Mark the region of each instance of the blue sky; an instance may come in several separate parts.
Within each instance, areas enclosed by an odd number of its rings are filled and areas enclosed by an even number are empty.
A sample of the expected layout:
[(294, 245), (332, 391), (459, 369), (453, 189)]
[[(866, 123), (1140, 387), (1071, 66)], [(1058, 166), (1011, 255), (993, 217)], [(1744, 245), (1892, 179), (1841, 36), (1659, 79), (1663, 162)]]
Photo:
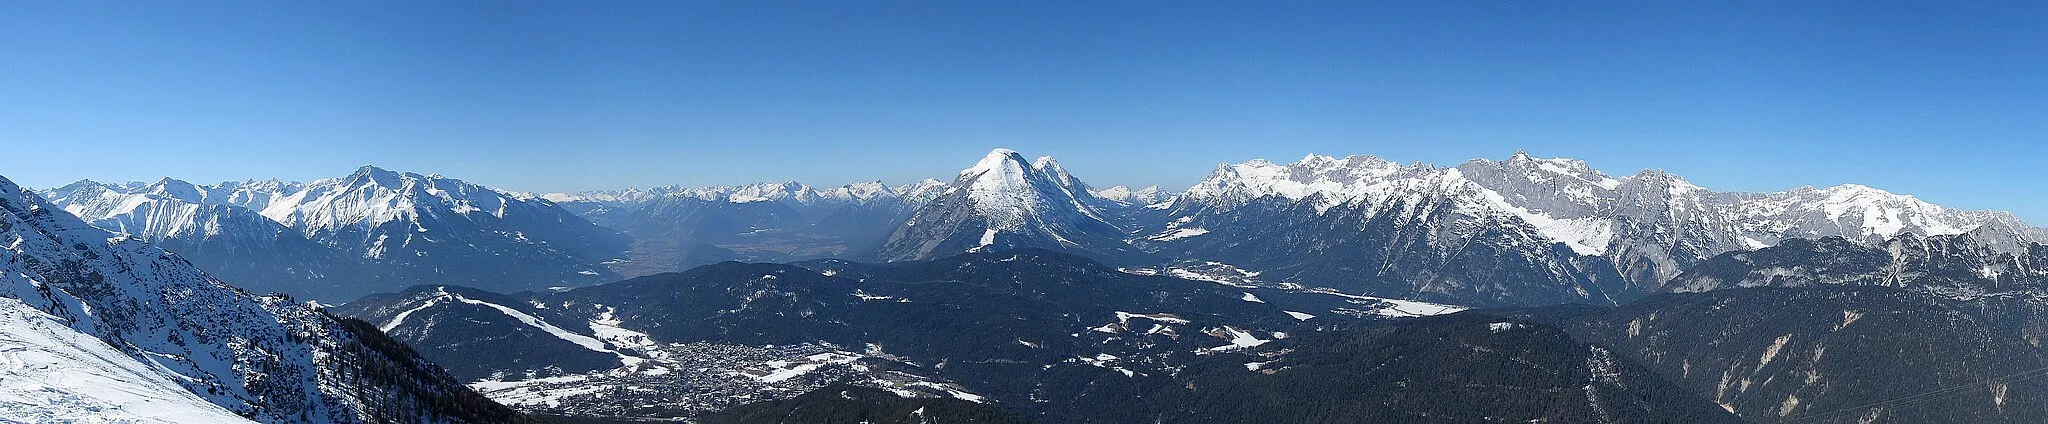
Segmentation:
[(2013, 210), (2037, 225), (2048, 224), (2048, 146), (2048, 8), (2037, 3), (1867, 2), (1563, 2), (1541, 1), (1257, 3), (1264, 2), (670, 2), (582, 4), (537, 2), (8, 2), (0, 3), (0, 150), (7, 152), (0, 174), (42, 188), (80, 179), (133, 180), (169, 175), (200, 182), (252, 178), (310, 179), (344, 174), (363, 164), (453, 176), (509, 189), (540, 191), (795, 180), (818, 184), (949, 176), (994, 146), (1054, 157), (1091, 184), (1190, 186), (1220, 163), (1260, 158), (1290, 161), (1308, 153), (1361, 154), (1450, 165), (1475, 157), (1505, 158), (1515, 150), (1584, 159), (1614, 175), (1659, 167), (1719, 190), (1773, 191), (1804, 185), (1863, 183), (1957, 207)]

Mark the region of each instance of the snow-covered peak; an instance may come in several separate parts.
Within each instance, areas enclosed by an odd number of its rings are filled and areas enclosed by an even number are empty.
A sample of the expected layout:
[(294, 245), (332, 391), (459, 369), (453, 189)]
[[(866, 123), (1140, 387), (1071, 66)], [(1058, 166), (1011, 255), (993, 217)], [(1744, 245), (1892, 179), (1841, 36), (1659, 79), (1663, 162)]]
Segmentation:
[(1171, 197), (1172, 193), (1165, 192), (1155, 185), (1137, 189), (1133, 189), (1127, 186), (1119, 185), (1095, 191), (1092, 195), (1103, 200), (1120, 203), (1127, 205), (1149, 205), (1163, 201)]
[(947, 186), (946, 182), (933, 178), (927, 178), (919, 181), (894, 187), (893, 191), (897, 193), (909, 203), (916, 205), (921, 205), (930, 201), (943, 193)]
[(1323, 199), (1320, 207), (1328, 207), (1365, 194), (1377, 183), (1387, 181), (1392, 176), (1434, 171), (1428, 166), (1405, 167), (1374, 156), (1349, 156), (1341, 158), (1312, 154), (1294, 163), (1283, 165), (1260, 159), (1234, 164), (1221, 164), (1210, 176), (1184, 192), (1186, 198), (1199, 202), (1233, 205), (1264, 197), (1279, 197), (1296, 201), (1317, 195)]
[[(999, 148), (991, 151), (973, 166), (963, 169), (955, 180), (918, 207), (917, 211), (892, 234), (877, 256), (890, 260), (929, 258), (944, 255), (1021, 247), (1080, 250), (1103, 255), (1130, 255), (1125, 231), (1110, 223), (1096, 207), (1100, 203), (1083, 182), (1069, 174), (1050, 157), (1028, 162), (1016, 151)], [(915, 198), (924, 194), (917, 186), (902, 190), (906, 197)]]
[(1620, 181), (1592, 168), (1585, 162), (1577, 159), (1557, 157), (1549, 158), (1536, 158), (1519, 149), (1506, 161), (1496, 161), (1485, 159), (1475, 159), (1460, 166), (1467, 174), (1487, 174), (1482, 169), (1498, 172), (1500, 178), (1507, 178), (1540, 184), (1546, 184), (1561, 178), (1568, 183), (1584, 182), (1600, 189), (1611, 190), (1618, 188)]
[(409, 179), (414, 180), (426, 178), (424, 176), (408, 173), (403, 174), (377, 167), (373, 165), (365, 165), (349, 176), (344, 178), (346, 185), (352, 185), (372, 184), (390, 189), (396, 189), (401, 188), (405, 181)]
[(974, 165), (959, 172), (958, 179), (965, 179), (974, 178), (992, 173), (1014, 177), (1001, 179), (1022, 181), (1022, 175), (1034, 168), (1027, 165), (1025, 158), (1016, 151), (1004, 148), (995, 148), (987, 154)]
[(840, 201), (861, 202), (867, 202), (882, 198), (898, 196), (896, 192), (881, 181), (869, 181), (846, 184), (838, 187), (817, 191), (821, 197)]
[(1825, 235), (1846, 235), (1866, 242), (1891, 238), (1906, 233), (1928, 236), (1962, 234), (2000, 218), (2001, 214), (1991, 211), (1967, 211), (1953, 210), (1921, 200), (1914, 196), (1895, 193), (1859, 184), (1844, 184), (1825, 188), (1803, 187), (1787, 191), (1753, 196), (1741, 209), (1749, 218), (1767, 220), (1794, 232), (1819, 232)]
[(806, 203), (816, 199), (816, 192), (808, 186), (791, 181), (775, 183), (763, 183), (740, 186), (721, 194), (726, 202), (733, 203), (746, 203), (788, 200), (801, 203)]
[(447, 177), (396, 172), (370, 166), (365, 166), (349, 177), (317, 180), (299, 191), (273, 201), (261, 211), (264, 216), (310, 234), (352, 226), (368, 228), (397, 220), (410, 220), (428, 209), (456, 214), (485, 213), (501, 217), (514, 205), (534, 198), (514, 193), (505, 192)]
[(164, 177), (144, 187), (143, 193), (161, 198), (174, 199), (190, 203), (203, 203), (205, 199), (205, 192), (199, 187), (191, 183), (166, 177)]
[(984, 217), (996, 231), (1014, 230), (1024, 223), (1026, 217), (1034, 213), (1043, 193), (1041, 186), (1054, 186), (1058, 184), (1028, 165), (1023, 157), (1014, 150), (996, 148), (972, 167), (962, 170), (954, 185), (954, 189), (968, 191), (968, 197), (980, 216)]

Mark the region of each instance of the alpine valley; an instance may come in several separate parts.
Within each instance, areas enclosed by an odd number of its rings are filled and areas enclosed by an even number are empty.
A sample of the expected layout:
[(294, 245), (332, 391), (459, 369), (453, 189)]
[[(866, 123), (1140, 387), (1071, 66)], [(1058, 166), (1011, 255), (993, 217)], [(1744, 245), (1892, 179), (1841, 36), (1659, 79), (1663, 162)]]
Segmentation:
[(953, 176), (892, 185), (874, 181), (823, 187), (792, 182), (535, 194), (374, 167), (315, 181), (77, 183), (35, 192), (0, 183), (0, 422), (669, 422), (739, 423), (1658, 422), (2045, 422), (2048, 410), (2048, 232), (2004, 212), (1952, 209), (1860, 184), (1759, 193), (1712, 191), (1660, 170), (1615, 177), (1578, 160), (1515, 154), (1445, 167), (1360, 156), (1223, 164), (1186, 190), (1091, 186), (1051, 159), (997, 148)]

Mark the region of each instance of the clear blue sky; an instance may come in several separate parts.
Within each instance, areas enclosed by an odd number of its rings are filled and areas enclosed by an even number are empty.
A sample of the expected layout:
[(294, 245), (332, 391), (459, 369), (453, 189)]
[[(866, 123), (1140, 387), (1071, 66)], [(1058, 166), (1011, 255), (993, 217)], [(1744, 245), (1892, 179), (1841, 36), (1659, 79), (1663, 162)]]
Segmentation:
[(1287, 162), (1309, 153), (1377, 155), (1397, 161), (1454, 164), (1473, 157), (1504, 158), (1519, 147), (1539, 156), (1576, 156), (1616, 175), (1659, 167), (1720, 190), (1772, 191), (1803, 185), (1863, 183), (1957, 207), (2009, 209), (2042, 226), (2048, 219), (2048, 15), (2042, 3), (1862, 2), (1411, 1), (1306, 3), (1141, 1), (1025, 2), (692, 2), (602, 3), (295, 1), (86, 2), (10, 0), (0, 6), (0, 174), (42, 188), (80, 179), (130, 180), (169, 175), (200, 182), (263, 177), (306, 179), (347, 174), (361, 164), (454, 176), (509, 189), (544, 191), (792, 180), (828, 185), (858, 180), (947, 177), (995, 146), (1056, 157), (1090, 183), (1188, 186), (1222, 163), (1263, 157)]

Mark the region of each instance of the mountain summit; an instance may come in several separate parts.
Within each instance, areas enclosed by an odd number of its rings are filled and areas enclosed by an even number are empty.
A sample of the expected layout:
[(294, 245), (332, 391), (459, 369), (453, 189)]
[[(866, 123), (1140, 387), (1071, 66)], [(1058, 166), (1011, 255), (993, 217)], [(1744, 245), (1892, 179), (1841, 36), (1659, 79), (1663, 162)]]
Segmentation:
[(1125, 231), (1106, 220), (1096, 204), (1105, 203), (1090, 192), (1087, 185), (1063, 170), (1051, 156), (1028, 162), (1015, 150), (996, 148), (974, 165), (961, 171), (937, 198), (924, 205), (891, 235), (875, 256), (883, 260), (920, 260), (962, 253), (1030, 247), (1069, 251), (1114, 262), (1140, 256), (1124, 239)]

